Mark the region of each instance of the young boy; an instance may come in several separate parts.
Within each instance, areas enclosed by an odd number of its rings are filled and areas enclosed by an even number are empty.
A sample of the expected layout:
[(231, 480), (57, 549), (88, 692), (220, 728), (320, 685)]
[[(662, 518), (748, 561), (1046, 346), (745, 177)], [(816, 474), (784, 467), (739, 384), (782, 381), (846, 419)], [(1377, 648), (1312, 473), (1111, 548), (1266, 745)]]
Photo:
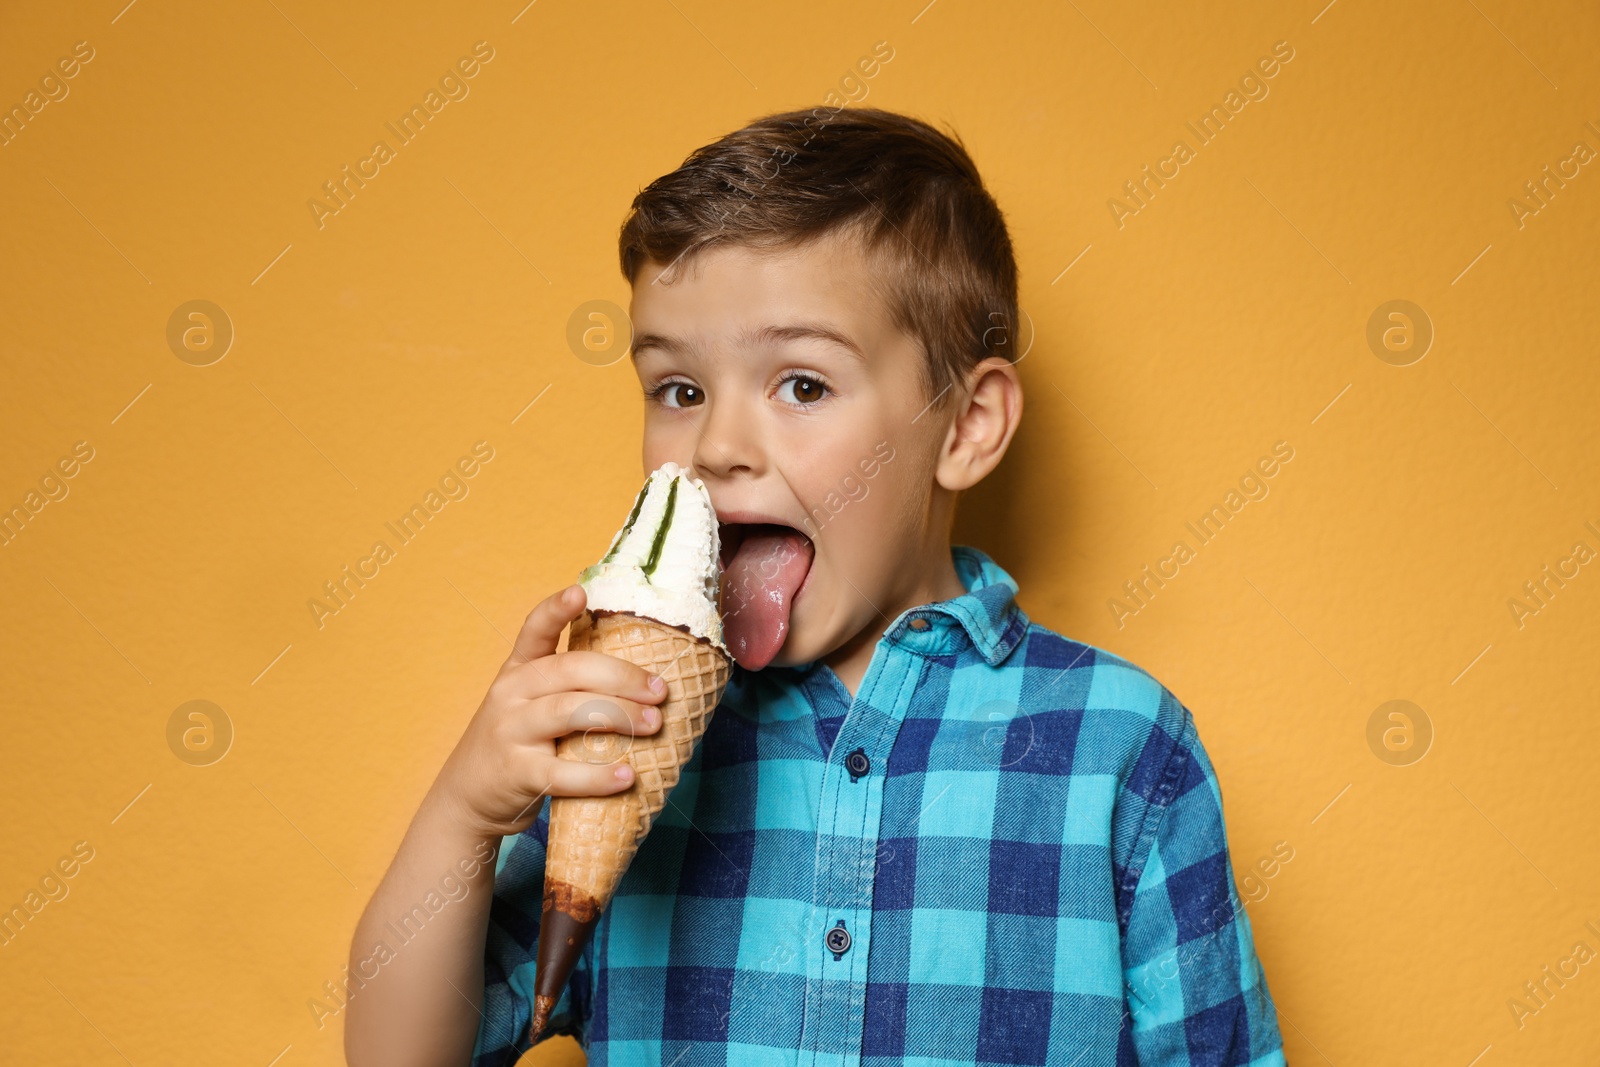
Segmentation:
[[(622, 268), (632, 287), (633, 364), (645, 392), (644, 470), (675, 460), (705, 481), (722, 525), (724, 580), (757, 593), (725, 622), (737, 663), (718, 712), (583, 953), (545, 1032), (576, 1035), (592, 1064), (842, 1064), (1283, 1065), (1280, 1033), (1228, 853), (1219, 786), (1188, 709), (1138, 666), (1033, 624), (1016, 604), (1017, 584), (983, 552), (949, 543), (956, 498), (999, 464), (1022, 414), (1012, 330), (1018, 320), (1016, 268), (1004, 219), (961, 144), (920, 122), (874, 108), (772, 115), (703, 148), (639, 194), (621, 234)], [(585, 606), (576, 585), (539, 603), (418, 813), (353, 938), (346, 1046), (351, 1065), (511, 1064), (527, 1047), (548, 818), (544, 796), (613, 794), (632, 784), (627, 764), (595, 766), (555, 758), (556, 738), (584, 727), (653, 733), (661, 694), (643, 669), (597, 652), (556, 652), (561, 631)], [(446, 907), (418, 906), (445, 878), (456, 889)], [(597, 695), (618, 709), (606, 725), (586, 721)], [(427, 930), (400, 944), (392, 922)]]

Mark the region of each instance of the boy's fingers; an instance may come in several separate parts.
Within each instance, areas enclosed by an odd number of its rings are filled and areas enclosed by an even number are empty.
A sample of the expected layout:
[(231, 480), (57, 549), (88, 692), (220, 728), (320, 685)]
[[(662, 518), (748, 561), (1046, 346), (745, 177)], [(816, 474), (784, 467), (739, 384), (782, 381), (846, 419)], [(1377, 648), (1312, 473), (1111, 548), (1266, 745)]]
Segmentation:
[(625, 734), (653, 734), (660, 728), (661, 710), (655, 706), (593, 693), (577, 691), (558, 694), (535, 701), (529, 711), (525, 724), (528, 729), (527, 741), (545, 741), (575, 733), (594, 731)]
[(550, 761), (548, 794), (555, 796), (590, 796), (607, 795), (627, 789), (634, 783), (633, 769), (625, 758), (612, 763), (588, 763), (572, 760), (557, 758)]
[(574, 584), (548, 597), (537, 605), (528, 616), (514, 644), (507, 663), (515, 665), (550, 655), (556, 651), (562, 630), (583, 611), (587, 600), (581, 585)]
[(517, 684), (530, 694), (550, 694), (573, 690), (581, 690), (593, 694), (605, 694), (642, 703), (656, 703), (665, 697), (666, 689), (665, 682), (657, 679), (658, 687), (651, 686), (652, 673), (626, 660), (601, 652), (577, 650), (546, 657), (526, 665), (527, 678)]

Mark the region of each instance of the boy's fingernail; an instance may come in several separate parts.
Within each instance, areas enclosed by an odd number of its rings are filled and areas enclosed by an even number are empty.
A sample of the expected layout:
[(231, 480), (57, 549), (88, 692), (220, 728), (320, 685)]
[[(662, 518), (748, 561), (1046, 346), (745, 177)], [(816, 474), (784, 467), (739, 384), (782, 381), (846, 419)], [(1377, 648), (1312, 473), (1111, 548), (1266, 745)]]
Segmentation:
[(660, 713), (655, 707), (648, 707), (644, 709), (642, 717), (645, 725), (654, 728), (660, 723)]
[(654, 692), (659, 694), (665, 692), (666, 688), (666, 682), (659, 675), (651, 674), (648, 677), (648, 686)]
[(626, 780), (630, 778), (632, 773), (631, 766), (625, 763), (617, 765), (614, 771), (614, 777), (620, 780)]

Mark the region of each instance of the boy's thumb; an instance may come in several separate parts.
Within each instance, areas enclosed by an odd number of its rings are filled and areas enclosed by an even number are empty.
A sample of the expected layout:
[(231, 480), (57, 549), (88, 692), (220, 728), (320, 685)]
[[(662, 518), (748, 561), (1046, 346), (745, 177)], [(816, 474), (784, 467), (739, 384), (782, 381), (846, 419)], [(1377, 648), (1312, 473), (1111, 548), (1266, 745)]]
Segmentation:
[(511, 660), (517, 664), (552, 654), (557, 650), (561, 633), (565, 626), (581, 614), (586, 604), (586, 595), (581, 585), (573, 584), (545, 599), (530, 612), (514, 644)]

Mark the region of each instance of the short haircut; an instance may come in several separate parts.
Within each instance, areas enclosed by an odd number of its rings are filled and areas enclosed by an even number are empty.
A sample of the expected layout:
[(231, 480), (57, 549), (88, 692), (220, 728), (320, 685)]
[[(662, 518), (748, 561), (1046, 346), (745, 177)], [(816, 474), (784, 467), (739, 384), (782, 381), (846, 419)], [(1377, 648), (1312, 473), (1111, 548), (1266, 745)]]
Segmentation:
[(920, 342), (928, 357), (922, 378), (928, 399), (937, 400), (980, 360), (995, 355), (1015, 362), (1018, 330), (1017, 269), (1005, 219), (958, 136), (902, 114), (871, 108), (818, 108), (771, 114), (694, 151), (677, 169), (654, 180), (635, 197), (618, 239), (622, 272), (632, 286), (647, 260), (669, 265), (721, 243), (776, 250), (838, 232), (857, 238), (872, 267), (874, 285), (897, 328)]

